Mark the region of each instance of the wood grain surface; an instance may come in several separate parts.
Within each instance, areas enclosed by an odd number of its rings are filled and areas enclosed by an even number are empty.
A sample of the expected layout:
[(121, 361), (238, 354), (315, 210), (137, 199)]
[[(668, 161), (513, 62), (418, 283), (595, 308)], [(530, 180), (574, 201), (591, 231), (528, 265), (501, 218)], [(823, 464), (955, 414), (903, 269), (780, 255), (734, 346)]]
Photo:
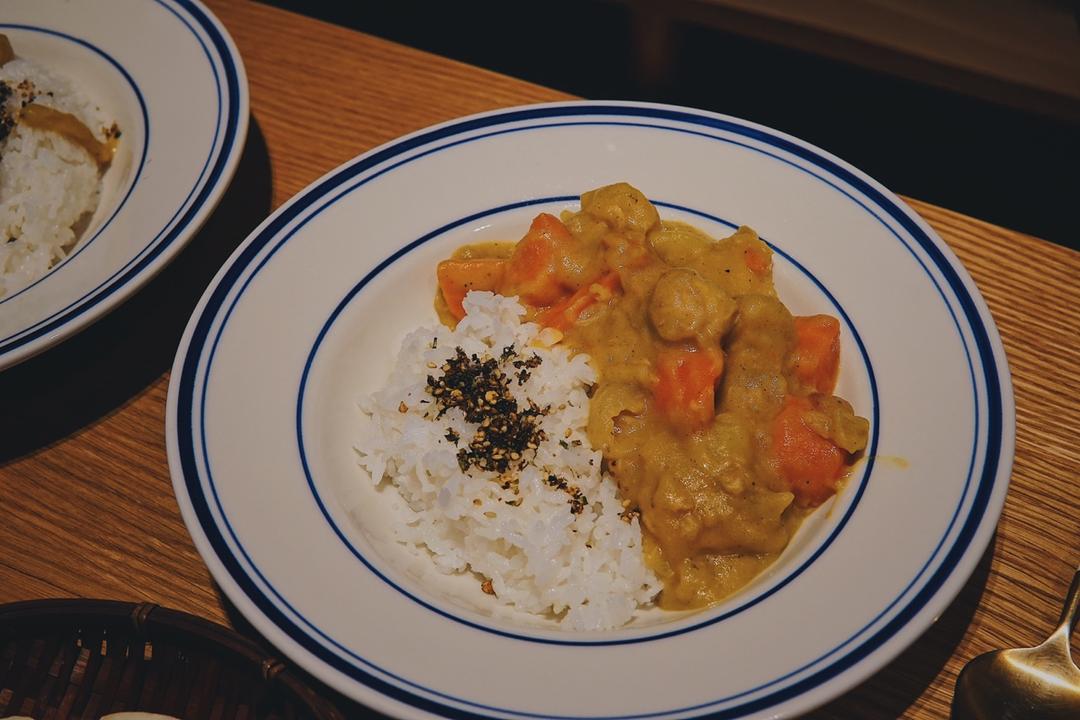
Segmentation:
[[(165, 403), (171, 362), (182, 328), (213, 272), (262, 217), (323, 173), (373, 146), (424, 126), (469, 113), (517, 104), (564, 99), (560, 93), (250, 2), (210, 2), (236, 41), (249, 73), (253, 124), (237, 177), (210, 221), (173, 264), (119, 310), (68, 342), (0, 375), (0, 602), (51, 597), (91, 597), (155, 602), (249, 630), (216, 589), (181, 520), (171, 486), (164, 446)], [(1076, 448), (1080, 418), (1080, 291), (1080, 253), (911, 199), (910, 204), (940, 233), (968, 268), (992, 311), (1009, 356), (1017, 406), (1017, 449), (1011, 487), (996, 538), (973, 577), (942, 618), (894, 662), (860, 686), (809, 716), (813, 718), (946, 718), (955, 677), (966, 660), (993, 648), (1038, 643), (1055, 623), (1067, 585), (1080, 559), (1080, 451)], [(345, 704), (351, 716), (369, 715), (362, 707)]]

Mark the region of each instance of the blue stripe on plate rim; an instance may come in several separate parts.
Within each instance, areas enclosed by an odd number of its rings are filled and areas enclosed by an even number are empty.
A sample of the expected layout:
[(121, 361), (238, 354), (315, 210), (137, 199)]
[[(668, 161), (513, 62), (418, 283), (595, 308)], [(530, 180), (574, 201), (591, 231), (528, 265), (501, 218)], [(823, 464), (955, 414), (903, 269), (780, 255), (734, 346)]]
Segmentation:
[[(259, 255), (291, 223), (326, 196), (344, 194), (338, 189), (349, 180), (397, 157), (405, 163), (446, 146), (470, 141), (460, 139), (409, 157), (408, 152), (444, 139), (502, 125), (571, 117), (579, 124), (635, 124), (667, 131), (687, 132), (736, 144), (772, 157), (818, 178), (861, 206), (893, 233), (927, 272), (957, 324), (956, 309), (966, 318), (980, 364), (987, 398), (985, 452), (970, 509), (944, 557), (901, 609), (864, 639), (854, 634), (817, 662), (847, 650), (822, 668), (801, 668), (762, 687), (696, 706), (627, 717), (646, 717), (675, 714), (700, 714), (722, 703), (759, 691), (805, 671), (809, 672), (792, 683), (738, 705), (715, 710), (708, 717), (733, 718), (774, 707), (848, 673), (845, 682), (833, 683), (833, 696), (885, 663), (901, 649), (876, 658), (873, 667), (856, 667), (921, 614), (917, 630), (925, 628), (934, 618), (923, 613), (931, 603), (940, 611), (970, 573), (991, 535), (985, 528), (997, 522), (1012, 457), (1012, 425), (1011, 384), (997, 369), (1004, 358), (997, 335), (983, 323), (979, 303), (969, 292), (961, 273), (911, 213), (866, 179), (816, 149), (759, 126), (746, 124), (733, 118), (681, 108), (640, 103), (593, 103), (583, 102), (510, 109), (447, 123), (378, 148), (319, 180), (272, 216), (241, 246), (215, 280), (189, 324), (174, 367), (170, 445), (176, 485), (189, 500), (199, 538), (209, 546), (225, 577), (217, 577), (227, 592), (250, 603), (273, 626), (318, 661), (386, 697), (426, 712), (457, 718), (491, 717), (478, 710), (528, 718), (534, 715), (458, 699), (386, 674), (389, 680), (359, 668), (320, 643), (268, 598), (230, 550), (215, 521), (203, 489), (193, 430), (197, 386), (200, 406), (205, 406), (206, 383), (198, 381), (207, 342), (224, 303), (254, 262), (254, 273), (269, 259)], [(885, 219), (838, 184), (852, 188), (889, 218), (917, 244), (957, 298), (955, 309), (921, 257)], [(912, 590), (941, 550), (948, 532), (927, 564), (880, 617), (884, 617)], [(652, 125), (647, 122), (582, 121), (585, 116), (613, 116), (673, 122), (679, 126)], [(740, 136), (798, 159), (803, 165), (748, 143), (710, 134), (709, 130)], [(970, 473), (953, 518), (954, 526), (969, 493), (972, 479)], [(954, 588), (947, 597), (936, 597), (949, 580)], [(971, 373), (975, 373), (965, 337), (961, 330)], [(971, 544), (980, 528), (983, 536), (978, 547)], [(373, 172), (371, 177), (392, 170), (392, 165)], [(974, 472), (977, 458), (973, 457), (969, 472)], [(835, 183), (807, 166), (834, 178)]]
[[(632, 644), (668, 638), (720, 622), (744, 611), (766, 599), (796, 578), (828, 548), (843, 529), (859, 504), (876, 460), (879, 432), (879, 405), (877, 385), (871, 361), (861, 337), (844, 308), (819, 279), (788, 253), (769, 242), (770, 247), (789, 262), (815, 285), (841, 316), (861, 355), (871, 390), (871, 437), (857, 483), (849, 481), (848, 488), (854, 495), (840, 520), (829, 534), (799, 567), (774, 580), (736, 606), (717, 614), (701, 613), (705, 620), (666, 631), (637, 633), (617, 639), (565, 639), (559, 636), (538, 636), (506, 631), (469, 620), (442, 609), (424, 600), (389, 578), (365, 557), (334, 520), (318, 490), (308, 463), (303, 430), (303, 401), (309, 373), (321, 343), (342, 311), (375, 277), (412, 250), (454, 229), (506, 211), (544, 204), (575, 202), (578, 196), (557, 196), (521, 201), (475, 213), (451, 222), (425, 234), (393, 254), (368, 273), (348, 292), (331, 313), (318, 334), (307, 357), (298, 390), (295, 422), (299, 455), (308, 486), (321, 513), (338, 538), (352, 554), (382, 581), (409, 599), (449, 620), (480, 630), (509, 638), (556, 645), (615, 645)], [(299, 615), (255, 566), (233, 529), (218, 499), (204, 440), (203, 461), (220, 515), (235, 545), (260, 578), (289, 609)], [(739, 225), (700, 210), (652, 198), (654, 205), (698, 216), (734, 230)], [(263, 260), (267, 259), (309, 221), (346, 195), (342, 194), (292, 226)], [(333, 646), (367, 664), (371, 662), (355, 655), (312, 624), (311, 628)], [(220, 337), (231, 313), (243, 292), (243, 288), (232, 300), (214, 339)], [(368, 177), (362, 182), (349, 186), (354, 189), (372, 178)], [(245, 283), (244, 288), (259, 271), (255, 270)], [(207, 373), (214, 362), (212, 348)]]
[[(48, 335), (63, 332), (64, 328), (99, 306), (105, 311), (112, 303), (102, 305), (127, 285), (148, 271), (157, 272), (171, 256), (170, 248), (180, 249), (176, 242), (194, 233), (207, 217), (209, 199), (223, 191), (222, 183), (232, 175), (245, 139), (239, 135), (247, 126), (246, 79), (242, 88), (242, 63), (231, 42), (223, 34), (218, 23), (198, 0), (152, 0), (176, 17), (197, 40), (213, 71), (218, 101), (214, 136), (210, 150), (196, 183), (170, 219), (136, 256), (103, 282), (80, 298), (32, 326), (22, 329), (0, 341), (0, 366), (4, 365), (4, 358), (16, 354), (26, 346)], [(42, 28), (23, 26), (27, 29), (51, 33), (80, 44), (100, 54), (121, 72), (135, 91), (142, 106), (147, 133), (144, 157), (150, 144), (149, 121), (142, 94), (128, 72), (113, 58), (100, 49), (85, 41)], [(212, 52), (191, 20), (206, 34), (213, 46)], [(66, 261), (45, 276), (41, 280), (64, 268)], [(223, 95), (219, 64), (224, 74), (225, 91)], [(221, 111), (227, 103), (223, 124)], [(127, 193), (134, 189), (134, 181)], [(100, 237), (100, 230), (92, 239)]]

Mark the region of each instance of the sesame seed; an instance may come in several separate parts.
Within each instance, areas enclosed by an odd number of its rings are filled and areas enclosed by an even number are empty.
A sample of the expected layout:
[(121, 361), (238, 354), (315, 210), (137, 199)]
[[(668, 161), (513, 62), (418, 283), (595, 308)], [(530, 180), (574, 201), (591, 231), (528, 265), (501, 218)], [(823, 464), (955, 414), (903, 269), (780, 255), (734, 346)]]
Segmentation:
[(498, 360), (487, 356), (467, 355), (461, 347), (442, 367), (442, 377), (427, 376), (427, 391), (435, 400), (439, 418), (452, 407), (463, 411), (466, 421), (481, 425), (467, 445), (458, 449), (458, 463), (463, 471), (475, 468), (503, 473), (510, 470), (513, 462), (518, 470), (524, 466), (524, 450), (535, 450), (546, 437), (539, 426), (540, 417), (548, 413), (531, 402), (523, 409), (509, 390), (510, 379), (502, 370), (502, 363), (523, 363), (530, 368), (540, 364), (540, 358), (534, 354), (531, 359), (521, 360), (512, 346), (506, 346)]

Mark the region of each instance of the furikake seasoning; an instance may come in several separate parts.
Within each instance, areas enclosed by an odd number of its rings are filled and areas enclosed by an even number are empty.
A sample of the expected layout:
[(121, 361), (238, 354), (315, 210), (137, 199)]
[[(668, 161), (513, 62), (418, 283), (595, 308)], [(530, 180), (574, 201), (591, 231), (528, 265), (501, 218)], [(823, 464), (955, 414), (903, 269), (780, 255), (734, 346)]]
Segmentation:
[(8, 109), (8, 101), (13, 93), (12, 88), (5, 82), (0, 81), (0, 142), (4, 141), (13, 129), (16, 123), (15, 117)]
[[(503, 370), (503, 365), (509, 364), (518, 372), (514, 374), (520, 384), (528, 377), (527, 370), (536, 367), (542, 361), (535, 354), (529, 359), (521, 359), (512, 346), (506, 346), (498, 359), (466, 354), (459, 346), (454, 356), (441, 365), (441, 376), (428, 375), (426, 391), (434, 398), (438, 419), (452, 408), (461, 408), (467, 421), (480, 426), (466, 446), (459, 449), (457, 455), (459, 465), (463, 473), (473, 468), (501, 474), (524, 468), (527, 462), (526, 455), (534, 452), (546, 436), (539, 426), (540, 418), (548, 413), (549, 408), (540, 408), (532, 401), (523, 409), (509, 391), (511, 379)], [(449, 429), (446, 438), (456, 444), (461, 439)]]
[(576, 514), (580, 514), (588, 504), (588, 499), (579, 488), (568, 483), (565, 479), (561, 478), (554, 474), (550, 474), (544, 480), (545, 484), (554, 489), (561, 490), (569, 496), (568, 502), (571, 506), (571, 513)]

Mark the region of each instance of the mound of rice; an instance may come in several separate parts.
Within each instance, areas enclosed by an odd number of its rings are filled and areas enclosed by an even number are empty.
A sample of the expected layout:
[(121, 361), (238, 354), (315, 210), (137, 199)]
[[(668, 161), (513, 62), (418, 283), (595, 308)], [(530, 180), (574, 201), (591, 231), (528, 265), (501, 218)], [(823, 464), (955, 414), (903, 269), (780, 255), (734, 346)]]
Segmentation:
[[(614, 481), (602, 474), (600, 453), (591, 449), (585, 434), (589, 401), (587, 389), (596, 379), (586, 355), (571, 356), (563, 347), (540, 347), (536, 324), (520, 323), (524, 310), (515, 299), (474, 291), (465, 300), (466, 316), (453, 332), (441, 325), (412, 332), (405, 339), (387, 386), (360, 402), (366, 425), (356, 447), (361, 464), (376, 484), (391, 484), (406, 502), (395, 539), (418, 552), (429, 555), (438, 569), (446, 573), (474, 573), (478, 587), (503, 603), (524, 611), (557, 619), (562, 627), (575, 630), (616, 628), (630, 620), (635, 610), (652, 602), (661, 585), (644, 563), (638, 518), (623, 512)], [(496, 361), (519, 408), (537, 407), (535, 450), (528, 450), (504, 473), (469, 463), (468, 448), (484, 425), (468, 421), (461, 407), (441, 408), (433, 389), (448, 377), (454, 357)]]
[(28, 101), (74, 115), (104, 143), (104, 128), (112, 126), (100, 110), (64, 79), (25, 59), (17, 58), (0, 66), (0, 82), (7, 87), (2, 90), (4, 119), (14, 123), (5, 139), (0, 140), (0, 297), (14, 293), (41, 277), (57, 262), (65, 257), (76, 243), (79, 230), (97, 207), (101, 182), (99, 167), (86, 150), (56, 132), (28, 127), (17, 122), (17, 111)]

